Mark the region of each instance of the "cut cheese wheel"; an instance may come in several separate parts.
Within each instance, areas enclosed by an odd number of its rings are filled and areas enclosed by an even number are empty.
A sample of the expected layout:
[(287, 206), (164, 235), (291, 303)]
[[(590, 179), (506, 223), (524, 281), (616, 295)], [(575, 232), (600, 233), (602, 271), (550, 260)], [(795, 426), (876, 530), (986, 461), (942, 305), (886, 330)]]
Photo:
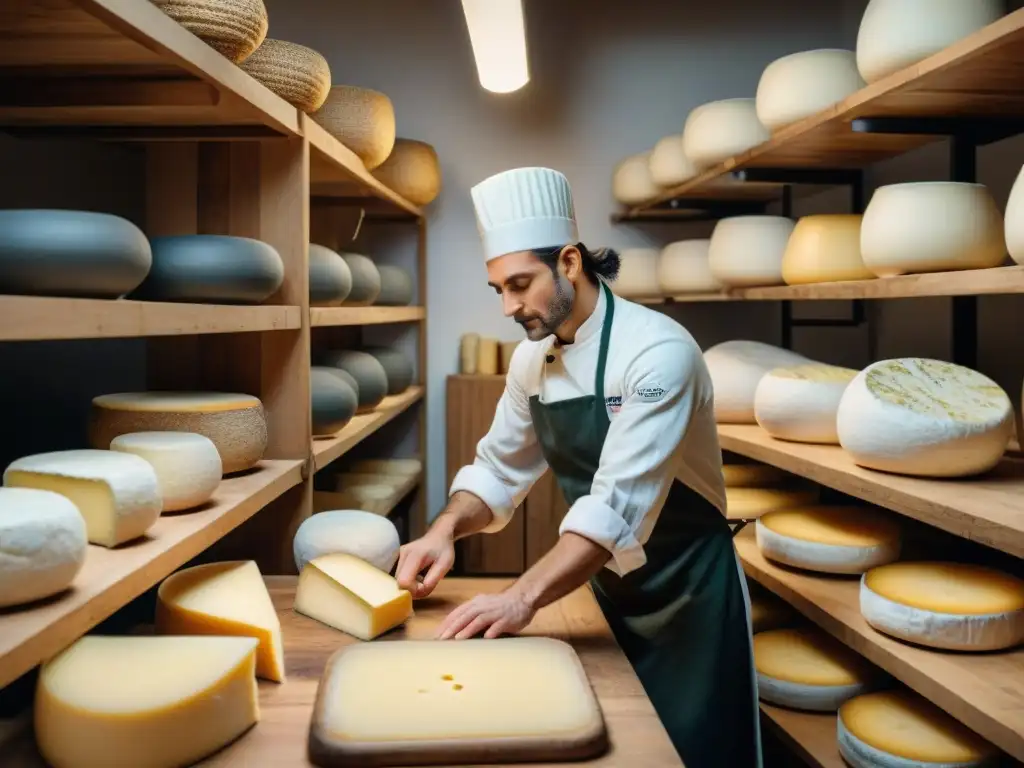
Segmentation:
[(790, 285), (872, 279), (876, 276), (864, 264), (860, 248), (862, 216), (854, 214), (838, 214), (834, 215), (814, 215), (801, 218), (797, 223), (787, 244), (782, 263), (782, 273), (785, 283)]
[(49, 764), (61, 768), (173, 768), (194, 763), (226, 746), (259, 720), (258, 690), (254, 675), (257, 640), (247, 637), (121, 637), (88, 635), (78, 640), (60, 655), (43, 664), (38, 680), (34, 714), (35, 738), (40, 751)]
[(347, 553), (363, 559), (381, 571), (390, 572), (397, 561), (400, 545), (400, 538), (396, 527), (387, 517), (360, 510), (333, 510), (315, 514), (303, 521), (296, 532), (293, 542), (293, 552), (297, 570), (301, 572), (308, 562), (324, 555), (339, 553)]
[(168, 512), (194, 508), (209, 501), (222, 479), (222, 464), (219, 453), (214, 443), (205, 436), (194, 433), (172, 432), (139, 432), (117, 436), (110, 444), (111, 450), (137, 455), (151, 464), (156, 472), (162, 499), (163, 511)]
[(62, 494), (73, 502), (84, 519), (89, 542), (107, 547), (114, 547), (142, 536), (160, 517), (162, 502), (156, 472), (148, 462), (138, 456), (112, 451), (83, 449), (36, 454), (13, 461), (4, 473), (4, 485), (10, 487), (33, 488)]
[(727, 505), (727, 518), (731, 520), (750, 520), (772, 511), (802, 507), (815, 504), (819, 499), (819, 491), (814, 488), (766, 488), (726, 487)]
[(858, 374), (844, 392), (837, 413), (837, 432), (840, 443), (858, 465), (889, 472), (930, 477), (954, 477), (978, 474), (993, 468), (1002, 457), (1013, 431), (1014, 414), (1010, 398), (993, 380), (974, 370), (942, 361), (917, 358), (905, 358), (874, 363)]
[(285, 673), (280, 622), (258, 567), (254, 561), (232, 561), (206, 564), (180, 570), (163, 581), (159, 587), (156, 615), (156, 629), (162, 635), (230, 635), (254, 637), (259, 640), (256, 675), (277, 682), (283, 682)]
[(19, 605), (52, 596), (69, 588), (84, 563), (87, 547), (87, 536), (85, 523), (76, 506), (66, 497), (49, 491), (24, 488), (0, 488), (0, 608)]
[(858, 373), (853, 369), (821, 364), (811, 364), (772, 370), (761, 378), (755, 392), (754, 408), (756, 422), (772, 437), (789, 441), (824, 444), (838, 444), (836, 414), (845, 389)]
[(741, 340), (731, 340), (715, 345), (705, 351), (703, 356), (712, 380), (715, 418), (718, 423), (756, 423), (755, 410), (755, 397), (757, 386), (764, 375), (775, 368), (796, 366), (814, 362), (794, 352), (757, 341)]
[(871, 664), (835, 639), (816, 628), (790, 628), (765, 631), (753, 637), (753, 652), (758, 681), (759, 697), (764, 701), (801, 710), (818, 711), (836, 711), (841, 704), (852, 697), (866, 692), (878, 684), (881, 676)]
[(860, 574), (871, 568), (891, 562), (898, 558), (901, 546), (901, 529), (895, 519), (880, 509), (863, 506), (817, 506), (769, 512), (756, 521), (756, 542), (765, 558), (788, 565), (813, 571), (837, 574)]
[(296, 611), (364, 641), (371, 640), (403, 623), (412, 613), (412, 598), (409, 592), (399, 588), (396, 578), (353, 555), (345, 552), (321, 556), (308, 562), (300, 573), (294, 605)]
[(667, 295), (721, 291), (724, 287), (711, 272), (709, 258), (710, 239), (694, 239), (671, 243), (663, 248), (659, 257), (657, 268), (659, 286), (662, 294)]
[(258, 398), (244, 394), (209, 392), (143, 392), (110, 394), (97, 397), (92, 402), (90, 441), (93, 448), (107, 449), (114, 438), (125, 433), (148, 431), (169, 431), (198, 433), (210, 439), (220, 452), (224, 475), (250, 469), (262, 458), (267, 446), (267, 426), (263, 406)]
[(1024, 641), (1024, 580), (993, 569), (967, 564), (935, 562), (901, 562), (881, 566), (865, 573), (860, 582), (860, 610), (867, 623), (879, 631), (906, 641), (932, 648), (963, 651), (986, 651), (1010, 648)]
[(945, 712), (910, 690), (901, 688), (864, 694), (848, 700), (839, 708), (837, 741), (840, 754), (853, 768), (980, 768), (993, 765), (1000, 753), (996, 748)]

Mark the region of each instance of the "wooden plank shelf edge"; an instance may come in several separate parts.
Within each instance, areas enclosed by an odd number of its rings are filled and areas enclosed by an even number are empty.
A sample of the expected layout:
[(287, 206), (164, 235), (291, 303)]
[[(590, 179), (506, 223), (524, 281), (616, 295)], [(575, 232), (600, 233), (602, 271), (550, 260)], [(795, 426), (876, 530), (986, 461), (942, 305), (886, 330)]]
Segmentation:
[(424, 386), (412, 386), (405, 393), (385, 398), (375, 410), (369, 413), (356, 415), (339, 433), (332, 437), (322, 438), (314, 438), (313, 442), (314, 470), (319, 471), (349, 451), (356, 445), (420, 401), (424, 396)]
[(310, 324), (314, 327), (356, 326), (399, 323), (420, 322), (426, 318), (426, 308), (421, 306), (396, 307), (384, 306), (350, 307), (310, 307)]
[(837, 715), (832, 713), (802, 712), (768, 704), (761, 701), (762, 723), (767, 722), (789, 749), (812, 768), (848, 768), (839, 753), (837, 743)]
[(197, 510), (162, 516), (143, 538), (113, 550), (90, 544), (85, 563), (70, 592), (36, 606), (0, 610), (0, 689), (62, 649), (195, 556), (199, 554), (293, 487), (301, 483), (303, 462), (292, 460), (268, 460), (260, 463), (256, 469), (223, 480), (211, 503)]

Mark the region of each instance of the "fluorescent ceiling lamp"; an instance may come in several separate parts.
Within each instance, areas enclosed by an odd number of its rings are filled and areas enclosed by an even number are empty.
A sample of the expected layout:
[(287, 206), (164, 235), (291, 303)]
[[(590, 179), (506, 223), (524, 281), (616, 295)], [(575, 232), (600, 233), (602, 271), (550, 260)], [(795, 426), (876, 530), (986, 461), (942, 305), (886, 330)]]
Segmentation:
[(529, 79), (522, 0), (462, 0), (463, 7), (481, 86), (487, 90), (498, 93), (507, 93), (515, 91), (524, 86)]

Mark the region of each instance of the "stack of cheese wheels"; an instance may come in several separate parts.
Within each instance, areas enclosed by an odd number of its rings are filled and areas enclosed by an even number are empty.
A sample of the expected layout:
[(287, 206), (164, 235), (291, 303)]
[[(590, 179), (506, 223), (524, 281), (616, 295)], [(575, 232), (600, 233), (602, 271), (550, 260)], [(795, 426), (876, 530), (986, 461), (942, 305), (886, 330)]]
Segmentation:
[(994, 768), (999, 764), (1000, 751), (945, 712), (905, 687), (863, 694), (846, 701), (838, 710), (837, 737), (839, 753), (849, 765), (855, 768)]
[(896, 520), (888, 513), (878, 508), (865, 506), (810, 506), (801, 508), (780, 510), (766, 513), (756, 521), (756, 542), (764, 558), (783, 564), (812, 571), (834, 574), (862, 574), (868, 569), (895, 561), (899, 557), (901, 546), (901, 529)]
[(905, 641), (932, 648), (961, 651), (990, 651), (1011, 648), (1024, 641), (1024, 580), (991, 568), (951, 562), (898, 562), (875, 568), (862, 575), (860, 591), (860, 610), (866, 622), (879, 631)]
[(715, 278), (710, 269), (709, 254), (710, 239), (691, 239), (668, 244), (661, 251), (657, 266), (657, 276), (661, 294), (668, 296), (692, 293), (718, 292), (724, 288), (723, 284)]
[(788, 241), (782, 261), (782, 277), (787, 285), (872, 279), (876, 276), (864, 265), (860, 245), (863, 216), (854, 214), (804, 216), (799, 219)]
[(640, 153), (628, 157), (621, 161), (614, 169), (612, 187), (613, 195), (616, 201), (627, 206), (639, 205), (657, 196), (661, 191), (660, 187), (651, 178), (649, 163), (649, 153)]
[(836, 49), (818, 49), (791, 54), (776, 60), (767, 66), (761, 75), (756, 94), (756, 113), (762, 124), (773, 131), (823, 110), (844, 99), (866, 85), (857, 70), (856, 56), (853, 51)]
[(844, 702), (854, 696), (865, 693), (877, 686), (883, 676), (871, 664), (823, 631), (813, 627), (772, 629), (756, 634), (753, 639), (753, 653), (758, 682), (759, 697), (766, 702), (800, 710), (834, 712)]
[(613, 292), (626, 298), (654, 298), (662, 295), (659, 279), (659, 250), (654, 248), (628, 248), (621, 253), (620, 270), (617, 278), (612, 284)]
[(710, 269), (714, 277), (727, 287), (748, 287), (778, 285), (783, 284), (782, 261), (795, 223), (787, 217), (765, 216), (739, 216), (723, 219), (716, 226), (711, 236), (708, 255)]
[(838, 408), (846, 388), (857, 375), (857, 370), (823, 364), (807, 364), (799, 366), (773, 369), (760, 379), (755, 392), (754, 410), (757, 423), (772, 437), (790, 441), (825, 444), (838, 444), (836, 421)]
[(697, 174), (697, 170), (690, 161), (683, 150), (683, 139), (681, 134), (674, 134), (663, 138), (656, 143), (651, 152), (648, 159), (650, 176), (653, 182), (660, 187), (671, 187), (682, 184)]
[(200, 434), (183, 432), (157, 431), (124, 434), (112, 439), (110, 450), (134, 454), (144, 459), (151, 464), (156, 472), (161, 495), (164, 513), (190, 509), (200, 506), (210, 500), (220, 483), (223, 470), (222, 462), (217, 448), (210, 439)]
[(713, 346), (706, 350), (703, 355), (711, 377), (713, 386), (715, 415), (717, 423), (756, 423), (755, 408), (755, 396), (757, 387), (762, 377), (771, 370), (781, 367), (791, 367), (812, 363), (810, 359), (791, 351), (761, 342), (746, 340), (730, 340)]
[(746, 151), (769, 139), (771, 135), (757, 117), (755, 100), (751, 98), (737, 98), (710, 102), (697, 107), (689, 113), (684, 126), (683, 137), (684, 152), (696, 169), (700, 171)]
[(390, 572), (397, 561), (400, 545), (399, 535), (394, 523), (386, 517), (359, 510), (332, 510), (314, 514), (300, 525), (293, 539), (293, 553), (297, 570), (301, 572), (306, 563), (323, 555), (338, 553), (348, 553), (364, 560), (385, 572)]
[(751, 613), (751, 627), (754, 634), (766, 631), (792, 626), (799, 621), (795, 612), (790, 605), (756, 583), (748, 580), (748, 589), (750, 597)]
[(1014, 414), (1010, 398), (993, 380), (971, 369), (941, 361), (917, 358), (905, 358), (875, 362), (859, 373), (844, 392), (837, 414), (837, 431), (840, 444), (858, 465), (888, 472), (929, 477), (959, 477), (982, 473), (994, 467), (1002, 457), (1013, 431)]
[(1002, 217), (992, 196), (984, 185), (955, 182), (921, 182), (883, 186), (876, 190), (864, 214), (861, 233), (861, 253), (866, 267), (879, 278), (907, 274), (997, 267), (1003, 263), (1006, 255)]

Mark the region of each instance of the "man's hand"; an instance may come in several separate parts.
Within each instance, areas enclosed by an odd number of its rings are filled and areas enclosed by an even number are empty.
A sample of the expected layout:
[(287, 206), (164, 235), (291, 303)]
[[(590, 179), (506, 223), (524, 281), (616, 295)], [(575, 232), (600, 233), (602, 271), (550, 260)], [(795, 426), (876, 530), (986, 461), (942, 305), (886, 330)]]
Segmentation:
[(498, 637), (503, 633), (516, 633), (525, 628), (533, 619), (536, 611), (518, 590), (508, 589), (501, 593), (489, 595), (479, 595), (455, 609), (448, 615), (438, 630), (437, 639), (467, 639), (484, 631), (484, 637), (489, 639)]
[[(442, 530), (432, 530), (422, 537), (402, 546), (396, 570), (396, 578), (400, 588), (408, 590), (415, 600), (428, 596), (453, 566), (455, 555), (453, 537)], [(417, 578), (424, 570), (428, 570), (421, 583)]]

